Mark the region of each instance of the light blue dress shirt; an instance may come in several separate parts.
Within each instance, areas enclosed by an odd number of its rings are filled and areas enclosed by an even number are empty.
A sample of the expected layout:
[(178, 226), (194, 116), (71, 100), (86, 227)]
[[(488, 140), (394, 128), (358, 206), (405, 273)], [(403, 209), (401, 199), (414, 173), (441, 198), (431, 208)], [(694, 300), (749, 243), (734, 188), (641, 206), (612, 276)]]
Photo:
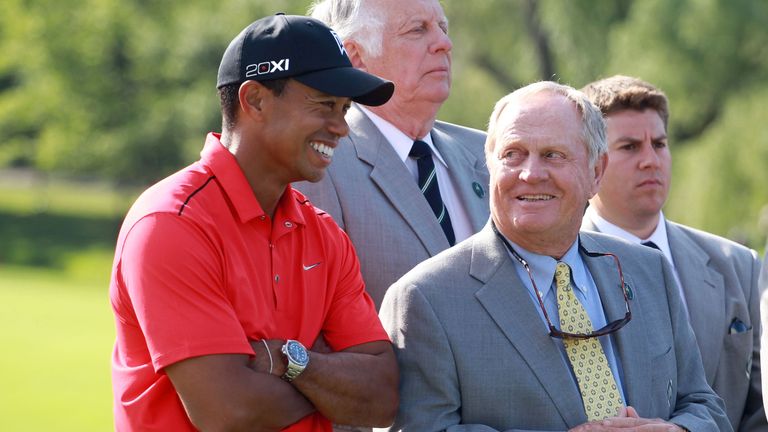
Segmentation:
[[(575, 241), (561, 260), (570, 266), (572, 280), (575, 285), (574, 293), (584, 307), (592, 322), (594, 329), (599, 329), (606, 325), (606, 320), (599, 293), (592, 277), (583, 261), (578, 249), (578, 241)], [(526, 261), (537, 286), (540, 291), (547, 313), (555, 328), (560, 329), (559, 318), (554, 281), (555, 268), (558, 261), (551, 257), (531, 253), (513, 242), (507, 239), (512, 248)], [(599, 338), (625, 405), (626, 400), (621, 379), (621, 366), (610, 335), (606, 335)], [(510, 253), (510, 257), (515, 265), (518, 276), (528, 290), (533, 305), (541, 318), (542, 326), (549, 332), (544, 315), (541, 310), (529, 276), (522, 264)], [(553, 338), (560, 349), (565, 364), (570, 365), (562, 340), (558, 338)], [(575, 376), (571, 369), (571, 376), (576, 384)]]

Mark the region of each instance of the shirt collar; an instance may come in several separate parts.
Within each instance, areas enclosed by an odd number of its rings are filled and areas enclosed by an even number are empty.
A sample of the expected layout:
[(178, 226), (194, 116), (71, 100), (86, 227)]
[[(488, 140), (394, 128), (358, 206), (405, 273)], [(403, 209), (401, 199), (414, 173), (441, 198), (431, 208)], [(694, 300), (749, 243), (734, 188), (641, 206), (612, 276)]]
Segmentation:
[[(414, 141), (392, 124), (363, 106), (357, 106), (365, 113), (394, 149), (401, 161), (406, 161)], [(435, 146), (432, 140), (430, 132), (423, 137), (419, 139), (427, 144), (442, 165), (447, 166), (440, 153)]]
[[(553, 286), (555, 270), (558, 261), (551, 257), (530, 252), (513, 242), (507, 239), (512, 248), (527, 262), (533, 276), (536, 286), (540, 290), (542, 298), (545, 298)], [(571, 276), (576, 288), (586, 296), (588, 292), (587, 275), (585, 266), (579, 253), (579, 244), (578, 240), (572, 244), (563, 257), (559, 260), (568, 264), (571, 269)], [(513, 256), (511, 256), (513, 262), (520, 264)], [(526, 285), (530, 285), (530, 281), (523, 281)]]
[[(255, 218), (265, 216), (264, 212), (234, 155), (226, 149), (220, 141), (220, 133), (209, 133), (206, 138), (205, 146), (201, 152), (201, 164), (208, 167), (221, 185), (222, 189), (238, 215), (240, 222), (245, 223)], [(282, 219), (289, 220), (299, 224), (304, 224), (304, 218), (299, 208), (301, 195), (296, 195), (291, 186), (287, 185), (286, 189), (280, 199), (274, 216)]]
[(666, 225), (664, 216), (662, 211), (659, 212), (659, 222), (653, 233), (647, 239), (642, 239), (605, 219), (590, 205), (587, 210), (589, 217), (600, 232), (618, 237), (635, 244), (640, 244), (647, 241), (651, 241), (656, 244), (669, 261), (673, 262), (666, 230)]

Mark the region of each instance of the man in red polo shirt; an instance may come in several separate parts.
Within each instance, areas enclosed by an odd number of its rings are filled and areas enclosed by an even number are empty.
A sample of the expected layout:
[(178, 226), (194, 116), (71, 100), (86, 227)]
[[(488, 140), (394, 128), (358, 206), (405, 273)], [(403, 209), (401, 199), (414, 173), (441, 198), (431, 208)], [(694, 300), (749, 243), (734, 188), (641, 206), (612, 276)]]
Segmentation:
[(222, 134), (209, 133), (199, 161), (147, 189), (129, 211), (119, 235), (110, 285), (110, 296), (118, 331), (112, 361), (116, 429), (121, 431), (252, 430), (331, 431), (331, 422), (376, 426), (391, 424), (397, 405), (397, 368), (390, 342), (365, 291), (356, 256), (350, 241), (327, 214), (313, 206), (289, 184), (299, 180), (319, 181), (330, 163), (339, 139), (349, 132), (344, 116), (352, 101), (373, 106), (387, 102), (394, 84), (353, 68), (337, 35), (322, 23), (307, 17), (277, 15), (253, 22), (230, 43), (219, 66), (218, 83), (223, 119)]

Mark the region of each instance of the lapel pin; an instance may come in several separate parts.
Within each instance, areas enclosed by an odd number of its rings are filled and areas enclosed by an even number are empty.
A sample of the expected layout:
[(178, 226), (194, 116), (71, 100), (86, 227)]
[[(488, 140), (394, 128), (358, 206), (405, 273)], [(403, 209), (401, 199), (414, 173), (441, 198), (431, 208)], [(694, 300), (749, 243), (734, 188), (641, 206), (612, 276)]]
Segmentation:
[(478, 197), (483, 198), (485, 193), (481, 185), (477, 182), (473, 182), (472, 185), (473, 189), (475, 193)]
[(625, 281), (624, 284), (624, 289), (627, 295), (628, 300), (633, 300), (634, 298), (634, 294), (632, 289)]

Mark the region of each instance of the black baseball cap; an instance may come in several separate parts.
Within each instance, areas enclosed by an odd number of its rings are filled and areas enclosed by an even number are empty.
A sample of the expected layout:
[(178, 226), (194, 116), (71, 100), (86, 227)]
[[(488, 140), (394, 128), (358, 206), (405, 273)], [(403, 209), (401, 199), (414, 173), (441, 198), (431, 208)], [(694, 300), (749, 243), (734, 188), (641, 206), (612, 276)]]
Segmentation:
[(393, 83), (353, 67), (348, 57), (341, 40), (335, 32), (319, 20), (304, 16), (278, 14), (260, 19), (252, 23), (231, 41), (222, 58), (218, 73), (217, 88), (231, 84), (238, 84), (248, 80), (262, 81), (290, 77), (308, 86), (334, 96), (349, 97), (354, 101), (364, 105), (375, 106), (382, 105), (390, 99), (394, 90)]

